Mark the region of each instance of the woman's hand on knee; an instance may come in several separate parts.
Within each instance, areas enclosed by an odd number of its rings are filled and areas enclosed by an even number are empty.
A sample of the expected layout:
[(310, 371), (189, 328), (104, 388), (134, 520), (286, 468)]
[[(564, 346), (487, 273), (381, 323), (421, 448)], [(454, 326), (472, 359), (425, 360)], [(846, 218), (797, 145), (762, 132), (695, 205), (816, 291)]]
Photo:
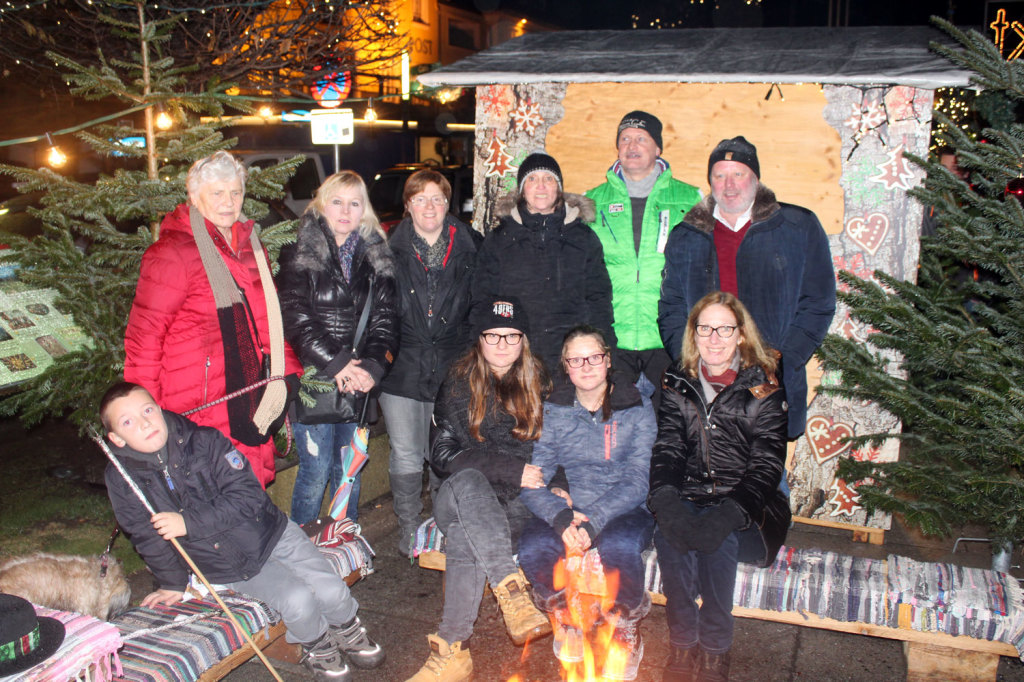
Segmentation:
[(540, 467), (532, 464), (526, 464), (524, 467), (521, 480), (521, 488), (540, 488), (544, 486), (542, 471)]

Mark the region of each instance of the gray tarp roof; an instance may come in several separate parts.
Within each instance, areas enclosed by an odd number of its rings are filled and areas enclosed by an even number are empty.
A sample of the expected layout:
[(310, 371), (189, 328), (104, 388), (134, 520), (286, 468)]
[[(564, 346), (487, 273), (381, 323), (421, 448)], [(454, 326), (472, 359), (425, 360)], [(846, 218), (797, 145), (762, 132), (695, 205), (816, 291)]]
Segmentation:
[(776, 83), (887, 84), (931, 88), (968, 85), (969, 72), (961, 70), (929, 49), (929, 40), (950, 41), (947, 35), (930, 27), (850, 27), (759, 28), (570, 31), (530, 33), (418, 77), (427, 86), (451, 85), (456, 86), (550, 82), (737, 82)]

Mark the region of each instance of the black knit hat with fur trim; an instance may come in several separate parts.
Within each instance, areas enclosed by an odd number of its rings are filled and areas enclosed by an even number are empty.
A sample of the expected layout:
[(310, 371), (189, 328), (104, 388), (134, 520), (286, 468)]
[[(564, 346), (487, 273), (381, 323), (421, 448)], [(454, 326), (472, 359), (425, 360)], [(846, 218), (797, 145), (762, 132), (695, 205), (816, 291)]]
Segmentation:
[(618, 139), (624, 129), (629, 128), (634, 128), (643, 130), (651, 136), (659, 149), (663, 149), (662, 133), (663, 127), (661, 121), (653, 115), (643, 111), (637, 110), (628, 113), (623, 117), (618, 126), (616, 137), (616, 147), (618, 147)]
[(760, 171), (756, 148), (742, 136), (738, 136), (731, 139), (722, 140), (711, 153), (708, 164), (708, 175), (710, 180), (712, 168), (716, 162), (725, 160), (741, 163), (749, 167), (756, 177), (760, 180)]
[(529, 175), (535, 172), (542, 171), (546, 171), (554, 175), (557, 179), (560, 189), (563, 184), (562, 174), (559, 165), (555, 159), (546, 153), (538, 152), (534, 152), (527, 157), (520, 166), (517, 175), (517, 186), (521, 190), (524, 182)]

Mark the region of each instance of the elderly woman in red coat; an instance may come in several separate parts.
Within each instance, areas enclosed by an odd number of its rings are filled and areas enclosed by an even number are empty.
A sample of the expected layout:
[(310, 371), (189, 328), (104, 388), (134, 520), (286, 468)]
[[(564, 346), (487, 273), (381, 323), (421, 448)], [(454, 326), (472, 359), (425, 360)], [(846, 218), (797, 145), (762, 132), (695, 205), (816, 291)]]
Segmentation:
[[(163, 408), (180, 413), (207, 404), (257, 382), (263, 376), (281, 376), (301, 372), (297, 359), (284, 341), (280, 309), (266, 253), (254, 231), (253, 222), (241, 215), (247, 169), (227, 152), (220, 151), (193, 164), (187, 176), (188, 202), (175, 208), (162, 221), (158, 240), (146, 250), (125, 337), (125, 380), (143, 385)], [(217, 428), (247, 457), (264, 488), (275, 477), (273, 436), (283, 415), (287, 394), (286, 381), (273, 381), (264, 386), (191, 414), (192, 422)]]

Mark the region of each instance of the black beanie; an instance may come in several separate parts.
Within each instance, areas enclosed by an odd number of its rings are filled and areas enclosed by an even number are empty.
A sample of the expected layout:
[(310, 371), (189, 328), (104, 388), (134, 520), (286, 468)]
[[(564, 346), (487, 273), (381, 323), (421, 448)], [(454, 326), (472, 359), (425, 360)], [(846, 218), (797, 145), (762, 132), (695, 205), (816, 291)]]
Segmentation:
[(708, 176), (710, 180), (712, 168), (716, 162), (725, 160), (741, 163), (749, 167), (756, 177), (760, 180), (760, 170), (755, 146), (749, 142), (742, 136), (738, 136), (731, 139), (722, 140), (711, 153), (708, 164)]
[(526, 313), (517, 297), (497, 295), (492, 298), (486, 299), (487, 303), (480, 303), (474, 308), (472, 318), (473, 340), (488, 329), (503, 328), (510, 328), (518, 330), (525, 335), (529, 335), (529, 323)]
[(554, 175), (557, 179), (559, 187), (561, 190), (563, 182), (562, 174), (559, 166), (555, 159), (546, 153), (538, 152), (530, 154), (523, 162), (519, 168), (517, 176), (517, 187), (521, 190), (524, 181), (531, 173), (539, 171), (547, 171)]
[(662, 123), (657, 117), (644, 111), (636, 110), (625, 115), (620, 122), (617, 130), (616, 139), (616, 147), (618, 147), (618, 139), (624, 129), (629, 128), (641, 129), (647, 132), (653, 139), (656, 145), (659, 149), (663, 149), (662, 134)]

